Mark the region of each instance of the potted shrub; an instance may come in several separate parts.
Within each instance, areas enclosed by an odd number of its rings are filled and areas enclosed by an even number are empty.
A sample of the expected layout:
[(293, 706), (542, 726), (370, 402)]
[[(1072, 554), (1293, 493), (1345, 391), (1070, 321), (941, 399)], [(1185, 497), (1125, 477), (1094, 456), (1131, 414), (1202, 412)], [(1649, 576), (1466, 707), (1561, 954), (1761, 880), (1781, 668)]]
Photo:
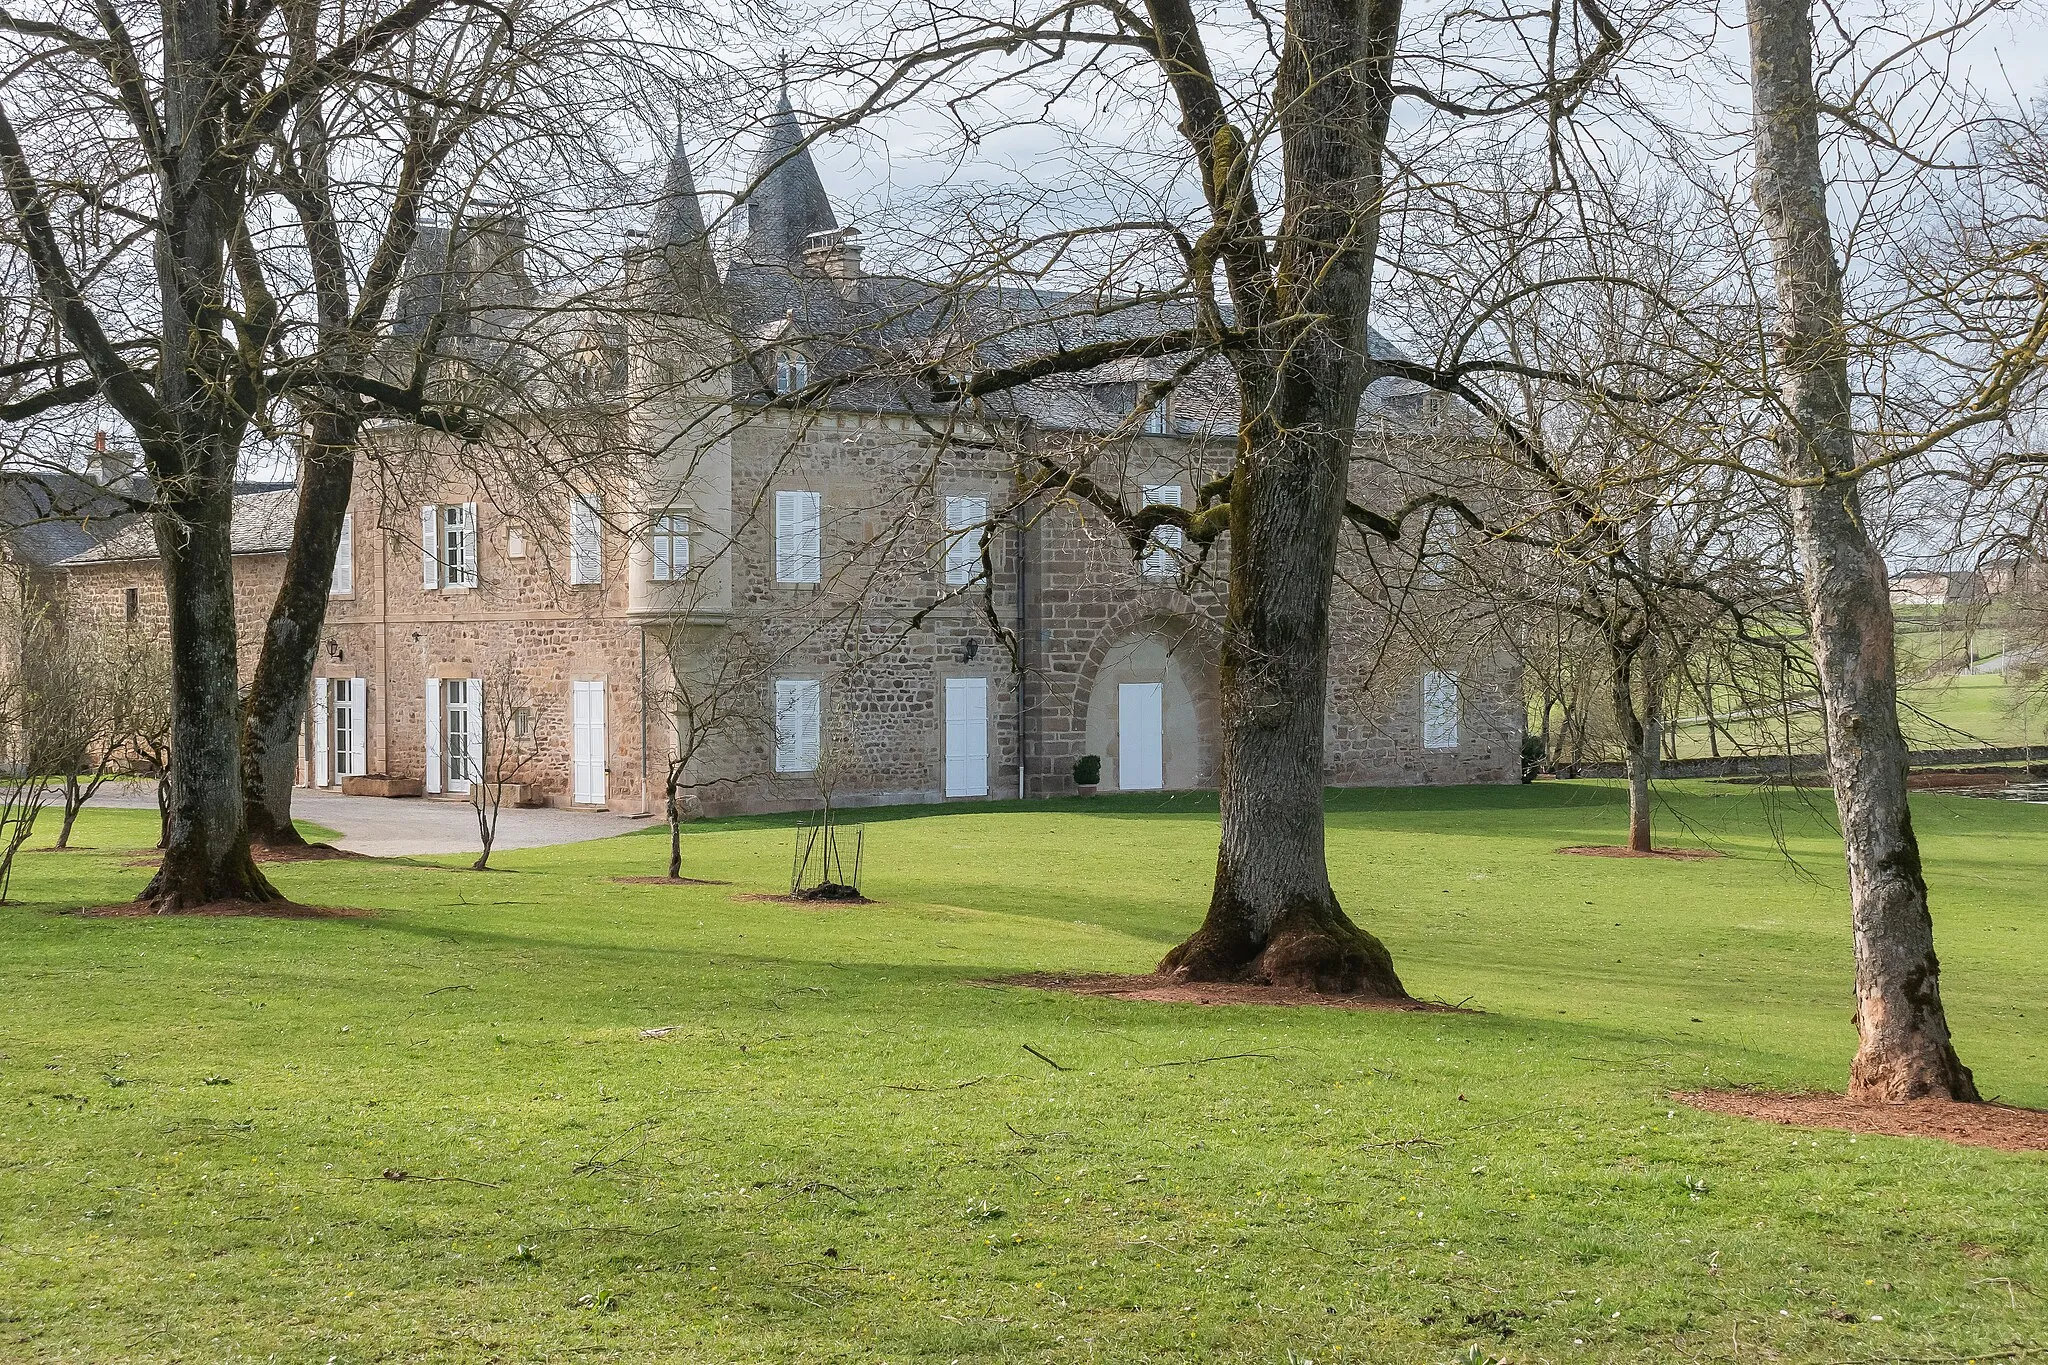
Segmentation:
[(1076, 759), (1072, 768), (1072, 775), (1081, 796), (1092, 796), (1096, 793), (1100, 778), (1101, 760), (1098, 755), (1088, 754)]

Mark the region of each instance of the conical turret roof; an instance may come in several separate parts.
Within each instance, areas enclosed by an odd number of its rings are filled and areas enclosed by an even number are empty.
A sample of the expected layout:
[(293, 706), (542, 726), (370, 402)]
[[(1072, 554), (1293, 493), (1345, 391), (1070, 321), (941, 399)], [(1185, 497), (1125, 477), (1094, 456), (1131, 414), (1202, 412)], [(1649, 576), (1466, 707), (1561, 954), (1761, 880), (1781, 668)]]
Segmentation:
[(837, 228), (836, 220), (785, 86), (767, 128), (767, 137), (755, 161), (750, 181), (753, 188), (746, 201), (747, 231), (741, 255), (749, 261), (795, 265), (801, 262), (805, 240), (812, 234)]

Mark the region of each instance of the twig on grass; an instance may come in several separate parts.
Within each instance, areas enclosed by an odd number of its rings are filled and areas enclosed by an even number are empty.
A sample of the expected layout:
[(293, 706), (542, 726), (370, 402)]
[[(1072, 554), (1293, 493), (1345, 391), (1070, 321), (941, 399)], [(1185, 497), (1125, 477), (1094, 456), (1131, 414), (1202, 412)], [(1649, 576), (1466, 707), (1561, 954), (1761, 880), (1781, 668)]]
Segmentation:
[(1073, 1069), (1059, 1063), (1028, 1043), (1022, 1043), (1022, 1048), (1057, 1071), (1065, 1072)]
[(428, 997), (449, 991), (464, 990), (475, 990), (474, 986), (465, 984), (457, 984), (434, 989), (424, 993)]
[(1443, 1147), (1441, 1142), (1423, 1137), (1414, 1137), (1406, 1139), (1361, 1144), (1359, 1150), (1370, 1150), (1387, 1148), (1400, 1149), (1417, 1146)]
[(1166, 1061), (1144, 1065), (1141, 1069), (1155, 1069), (1175, 1067), (1188, 1067), (1226, 1060), (1257, 1058), (1276, 1060), (1280, 1059), (1277, 1055), (1260, 1052), (1238, 1053), (1199, 1058)]
[(481, 1181), (465, 1177), (416, 1175), (398, 1168), (388, 1168), (376, 1176), (350, 1176), (345, 1178), (360, 1181), (374, 1181), (436, 1183), (462, 1183), (483, 1188), (500, 1188), (499, 1183)]
[(992, 1079), (989, 1075), (984, 1074), (968, 1080), (952, 1084), (931, 1086), (885, 1083), (879, 1088), (918, 1093), (929, 1093), (950, 1091), (964, 1089)]

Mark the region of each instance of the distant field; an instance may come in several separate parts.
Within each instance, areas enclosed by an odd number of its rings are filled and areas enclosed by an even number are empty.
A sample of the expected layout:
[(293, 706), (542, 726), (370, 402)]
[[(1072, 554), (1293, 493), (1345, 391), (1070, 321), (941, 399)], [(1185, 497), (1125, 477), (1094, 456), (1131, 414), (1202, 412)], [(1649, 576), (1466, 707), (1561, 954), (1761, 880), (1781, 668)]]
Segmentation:
[[(2000, 674), (1971, 674), (1901, 687), (1901, 723), (1913, 747), (1922, 749), (2038, 745), (2048, 748), (2048, 705), (2010, 686)], [(1787, 717), (1780, 713), (1720, 724), (1719, 752), (1784, 752)], [(1789, 719), (1793, 752), (1820, 752), (1819, 718), (1810, 705), (1793, 709)], [(1679, 726), (1678, 751), (1681, 757), (1704, 757), (1711, 751), (1704, 721)]]

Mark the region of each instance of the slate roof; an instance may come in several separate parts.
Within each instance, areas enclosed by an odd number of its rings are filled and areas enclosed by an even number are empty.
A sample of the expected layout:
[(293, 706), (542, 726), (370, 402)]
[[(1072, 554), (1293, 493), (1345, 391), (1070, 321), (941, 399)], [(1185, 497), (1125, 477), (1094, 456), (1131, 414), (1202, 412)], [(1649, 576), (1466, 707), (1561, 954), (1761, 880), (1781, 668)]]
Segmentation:
[[(284, 553), (291, 545), (298, 498), (296, 486), (288, 484), (249, 484), (239, 485), (233, 503), (230, 543), (233, 554)], [(159, 556), (150, 520), (137, 516), (100, 542), (60, 561), (60, 567), (127, 561), (154, 560)]]
[(17, 560), (35, 567), (46, 567), (90, 549), (138, 519), (128, 500), (77, 474), (53, 471), (17, 472), (0, 472), (0, 539)]

